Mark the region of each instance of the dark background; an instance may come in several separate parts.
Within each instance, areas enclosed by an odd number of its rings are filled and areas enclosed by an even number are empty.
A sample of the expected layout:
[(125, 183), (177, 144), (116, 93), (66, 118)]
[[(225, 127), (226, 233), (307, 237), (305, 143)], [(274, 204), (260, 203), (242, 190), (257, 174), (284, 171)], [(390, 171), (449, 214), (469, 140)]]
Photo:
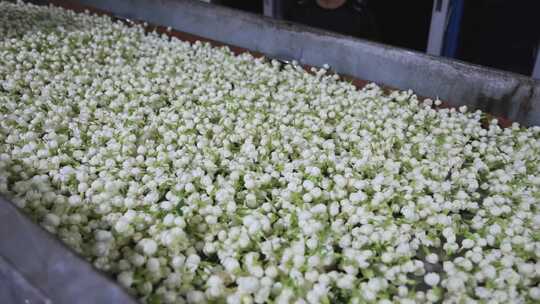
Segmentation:
[[(457, 58), (469, 62), (527, 75), (531, 75), (540, 37), (540, 0), (465, 0), (465, 7), (461, 27), (457, 52)], [(348, 35), (424, 52), (426, 51), (433, 0), (398, 1), (394, 0), (367, 0), (361, 7), (352, 0), (348, 0), (346, 5), (335, 10), (325, 10), (318, 7), (313, 0), (284, 0), (284, 19)], [(261, 14), (263, 13), (263, 0), (220, 0), (220, 4)]]

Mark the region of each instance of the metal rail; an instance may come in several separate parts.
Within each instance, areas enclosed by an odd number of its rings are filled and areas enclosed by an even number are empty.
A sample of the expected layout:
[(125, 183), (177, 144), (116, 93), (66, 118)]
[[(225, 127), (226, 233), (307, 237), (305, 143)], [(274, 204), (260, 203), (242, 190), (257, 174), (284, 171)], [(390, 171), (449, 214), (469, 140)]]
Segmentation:
[(533, 78), (537, 80), (540, 80), (540, 42), (539, 42), (536, 50), (536, 54), (535, 63), (533, 68), (532, 77)]
[(450, 0), (434, 0), (431, 19), (429, 35), (428, 39), (427, 52), (429, 54), (438, 56), (442, 55), (444, 43), (444, 38), (447, 24), (450, 5)]
[(283, 12), (284, 14), (283, 8), (284, 4), (282, 0), (263, 0), (263, 14), (268, 17), (279, 19), (283, 19)]

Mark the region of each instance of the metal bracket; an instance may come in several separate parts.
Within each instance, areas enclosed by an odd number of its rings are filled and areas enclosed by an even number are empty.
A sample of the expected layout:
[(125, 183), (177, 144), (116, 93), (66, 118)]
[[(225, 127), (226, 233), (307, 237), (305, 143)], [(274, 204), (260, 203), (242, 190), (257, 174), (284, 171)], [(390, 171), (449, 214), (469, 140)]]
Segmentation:
[(263, 12), (264, 16), (265, 16), (277, 19), (283, 19), (284, 15), (283, 5), (283, 1), (279, 0), (264, 0), (263, 3)]
[(449, 15), (450, 11), (450, 0), (434, 0), (428, 42), (427, 53), (432, 55), (441, 56), (443, 51), (445, 35)]
[(530, 76), (534, 79), (540, 80), (540, 43), (539, 43), (536, 50), (536, 56), (535, 63), (533, 69), (532, 76)]

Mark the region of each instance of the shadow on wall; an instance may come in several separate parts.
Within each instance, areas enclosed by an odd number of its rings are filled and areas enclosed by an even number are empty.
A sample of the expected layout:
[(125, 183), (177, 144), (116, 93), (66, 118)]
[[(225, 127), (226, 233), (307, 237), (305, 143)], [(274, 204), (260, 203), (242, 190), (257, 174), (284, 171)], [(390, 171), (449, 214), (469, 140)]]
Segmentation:
[[(420, 51), (424, 51), (427, 45), (432, 4), (432, 0), (418, 0), (413, 2), (407, 1), (383, 0), (347, 0), (344, 5), (336, 9), (324, 9), (317, 5), (315, 0), (282, 0), (284, 7), (284, 18), (287, 20), (356, 37), (362, 38)], [(259, 14), (263, 14), (263, 0), (213, 0), (213, 2), (230, 7)]]
[(263, 0), (220, 0), (216, 1), (214, 0), (213, 2), (229, 7), (246, 11), (253, 12), (251, 13), (263, 14)]
[(540, 41), (540, 1), (534, 0), (521, 0), (517, 1), (503, 0), (481, 0), (477, 1), (466, 1), (461, 34), (461, 45), (458, 51), (458, 58), (465, 61), (527, 75), (531, 75), (538, 45)]

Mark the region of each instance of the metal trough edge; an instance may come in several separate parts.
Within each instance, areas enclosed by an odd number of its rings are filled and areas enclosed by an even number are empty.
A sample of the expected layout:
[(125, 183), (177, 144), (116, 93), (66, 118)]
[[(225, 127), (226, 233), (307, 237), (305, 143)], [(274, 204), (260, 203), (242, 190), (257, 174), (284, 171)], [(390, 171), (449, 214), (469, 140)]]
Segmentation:
[(296, 60), (300, 63), (318, 67), (327, 63), (338, 73), (401, 89), (412, 89), (421, 96), (439, 97), (453, 106), (465, 105), (527, 125), (540, 125), (540, 82), (528, 77), (434, 56), (315, 29), (285, 21), (277, 20), (220, 6), (193, 0), (80, 0), (75, 2), (109, 12), (120, 17), (145, 21), (156, 25), (169, 26), (177, 30), (262, 53), (274, 58)]
[(138, 303), (118, 285), (95, 269), (75, 253), (62, 244), (56, 237), (46, 231), (26, 217), (11, 203), (0, 196), (0, 297), (3, 303), (122, 303)]

